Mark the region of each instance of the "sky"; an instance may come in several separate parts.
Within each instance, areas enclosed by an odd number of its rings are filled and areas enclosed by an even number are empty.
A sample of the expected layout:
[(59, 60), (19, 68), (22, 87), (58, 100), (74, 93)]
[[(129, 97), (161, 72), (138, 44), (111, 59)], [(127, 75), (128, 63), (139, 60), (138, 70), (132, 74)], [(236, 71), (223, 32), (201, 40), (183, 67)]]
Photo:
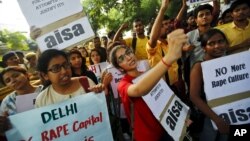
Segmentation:
[(0, 6), (0, 30), (7, 28), (7, 29), (12, 31), (29, 32), (29, 26), (19, 7), (17, 0), (0, 0), (1, 1)]

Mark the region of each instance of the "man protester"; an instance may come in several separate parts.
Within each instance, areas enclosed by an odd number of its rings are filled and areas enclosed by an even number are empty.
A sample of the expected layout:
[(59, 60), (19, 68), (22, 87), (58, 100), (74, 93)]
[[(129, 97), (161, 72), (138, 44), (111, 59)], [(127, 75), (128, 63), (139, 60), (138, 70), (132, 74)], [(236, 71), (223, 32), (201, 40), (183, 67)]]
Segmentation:
[(100, 37), (96, 36), (95, 36), (93, 40), (93, 44), (95, 49), (100, 50), (98, 51), (102, 54), (99, 54), (102, 56), (100, 57), (104, 59), (100, 61), (102, 62), (105, 62), (107, 60), (107, 56), (106, 49), (103, 47), (101, 47), (101, 42)]
[(233, 2), (230, 8), (231, 12), (231, 16), (233, 17), (233, 22), (223, 25), (216, 27), (219, 29), (224, 32), (225, 36), (226, 35), (230, 45), (229, 49), (227, 53), (230, 54), (237, 53), (243, 51), (248, 50), (250, 46), (250, 19), (248, 19), (248, 12), (250, 8), (249, 2), (244, 0), (238, 0), (234, 2)]
[[(148, 37), (144, 35), (144, 25), (141, 19), (135, 19), (133, 23), (133, 37), (127, 38), (128, 39), (124, 39), (125, 43), (128, 47), (132, 47), (138, 60), (143, 60), (148, 59), (148, 57), (146, 51), (146, 45), (148, 41)], [(119, 38), (123, 31), (128, 28), (128, 23), (123, 23), (116, 33), (114, 38), (113, 41), (119, 41)]]

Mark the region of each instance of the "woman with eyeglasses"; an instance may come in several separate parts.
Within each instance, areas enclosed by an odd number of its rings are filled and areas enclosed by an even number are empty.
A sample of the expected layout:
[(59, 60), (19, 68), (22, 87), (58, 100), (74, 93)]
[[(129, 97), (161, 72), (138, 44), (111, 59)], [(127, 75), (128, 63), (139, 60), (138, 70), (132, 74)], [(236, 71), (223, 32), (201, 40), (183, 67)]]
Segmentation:
[(121, 97), (122, 101), (124, 105), (126, 115), (131, 125), (132, 124), (131, 119), (131, 115), (130, 106), (132, 102), (133, 104), (134, 118), (132, 128), (133, 126), (134, 139), (137, 141), (146, 141), (144, 140), (152, 141), (156, 141), (165, 140), (164, 136), (166, 133), (164, 129), (154, 116), (144, 101), (143, 102), (142, 96), (146, 95), (157, 83), (167, 71), (170, 68), (171, 64), (181, 57), (182, 51), (181, 51), (184, 44), (187, 43), (187, 37), (182, 29), (179, 29), (174, 31), (168, 35), (169, 51), (157, 65), (148, 71), (146, 73), (136, 84), (132, 84), (132, 80), (138, 77), (144, 73), (137, 70), (137, 60), (134, 53), (133, 53), (132, 49), (125, 46), (118, 46), (112, 49), (110, 56), (110, 60), (114, 67), (115, 67), (126, 74), (121, 80), (118, 85), (118, 91)]
[(87, 78), (87, 81), (89, 85), (89, 89), (85, 90), (80, 82), (80, 78), (76, 77), (74, 78), (70, 77), (72, 76), (71, 66), (69, 61), (65, 52), (55, 49), (50, 49), (45, 51), (39, 56), (37, 68), (39, 72), (40, 71), (42, 79), (44, 80), (43, 82), (45, 86), (45, 88), (38, 96), (36, 100), (36, 107), (40, 107), (60, 102), (79, 95), (81, 94), (85, 94), (88, 90), (91, 91), (98, 92), (102, 91), (104, 86), (101, 84), (95, 85), (95, 84), (91, 79)]
[(97, 78), (93, 72), (88, 70), (88, 67), (86, 65), (86, 60), (85, 58), (81, 56), (81, 54), (78, 50), (74, 49), (73, 49), (68, 52), (68, 56), (71, 66), (72, 73), (72, 77), (86, 76), (92, 80), (95, 84), (98, 84), (98, 82)]
[[(214, 112), (212, 110), (208, 105), (206, 102), (205, 94), (204, 89), (204, 80), (203, 80), (201, 64), (204, 61), (215, 59), (220, 57), (225, 56), (227, 49), (229, 46), (229, 44), (224, 33), (217, 29), (210, 29), (200, 37), (201, 45), (205, 51), (205, 55), (203, 59), (199, 61), (194, 64), (191, 70), (190, 79), (190, 98), (194, 105), (201, 111), (204, 116), (203, 120), (199, 119), (197, 119), (202, 121), (200, 122), (194, 120), (194, 125), (197, 124), (203, 124), (200, 130), (199, 128), (200, 134), (199, 139), (202, 141), (213, 141), (217, 140), (222, 141), (227, 140), (227, 135), (229, 132), (229, 124), (227, 123)], [(213, 120), (217, 127), (218, 127), (218, 131), (214, 130), (212, 126), (211, 120)]]

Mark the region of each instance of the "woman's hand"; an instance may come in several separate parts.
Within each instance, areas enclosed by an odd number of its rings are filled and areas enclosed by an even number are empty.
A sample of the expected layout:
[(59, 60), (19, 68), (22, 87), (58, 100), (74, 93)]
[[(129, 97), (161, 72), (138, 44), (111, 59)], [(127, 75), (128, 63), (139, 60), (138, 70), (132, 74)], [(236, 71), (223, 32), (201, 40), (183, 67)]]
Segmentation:
[(229, 124), (228, 124), (224, 121), (225, 120), (219, 117), (218, 118), (215, 122), (216, 126), (217, 126), (218, 130), (221, 134), (229, 134), (229, 129), (230, 131), (229, 127)]
[(102, 82), (105, 88), (106, 87), (111, 83), (111, 82), (113, 78), (112, 74), (110, 73), (105, 73), (103, 77), (103, 81)]
[(0, 134), (4, 134), (5, 132), (11, 128), (11, 126), (8, 118), (7, 117), (9, 116), (0, 116)]
[(88, 89), (93, 92), (98, 93), (102, 92), (104, 89), (104, 85), (101, 83), (98, 84), (90, 87)]
[(174, 62), (182, 56), (182, 48), (188, 41), (187, 35), (185, 34), (183, 29), (178, 29), (176, 30), (175, 30), (169, 34), (167, 38), (168, 44), (169, 49), (167, 55), (165, 55), (164, 60), (165, 58), (165, 62), (169, 63), (167, 64), (172, 64)]
[(30, 35), (31, 39), (35, 40), (38, 36), (39, 37), (40, 34), (41, 36), (42, 30), (41, 29), (34, 26), (31, 26), (30, 29)]

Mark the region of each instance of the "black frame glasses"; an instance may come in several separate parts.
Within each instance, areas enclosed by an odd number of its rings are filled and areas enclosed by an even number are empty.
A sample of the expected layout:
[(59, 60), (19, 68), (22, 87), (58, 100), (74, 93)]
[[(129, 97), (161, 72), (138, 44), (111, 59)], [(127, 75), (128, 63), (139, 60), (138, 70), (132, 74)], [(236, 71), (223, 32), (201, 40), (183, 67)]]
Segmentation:
[(133, 54), (133, 50), (129, 48), (128, 49), (127, 48), (125, 52), (122, 56), (121, 54), (117, 59), (117, 62), (120, 63), (122, 63), (125, 59), (126, 55), (127, 56), (131, 57)]
[(62, 67), (66, 70), (70, 68), (71, 66), (72, 65), (68, 62), (64, 62), (66, 63), (53, 65), (50, 69), (46, 70), (49, 71), (53, 73), (57, 73), (61, 71)]

